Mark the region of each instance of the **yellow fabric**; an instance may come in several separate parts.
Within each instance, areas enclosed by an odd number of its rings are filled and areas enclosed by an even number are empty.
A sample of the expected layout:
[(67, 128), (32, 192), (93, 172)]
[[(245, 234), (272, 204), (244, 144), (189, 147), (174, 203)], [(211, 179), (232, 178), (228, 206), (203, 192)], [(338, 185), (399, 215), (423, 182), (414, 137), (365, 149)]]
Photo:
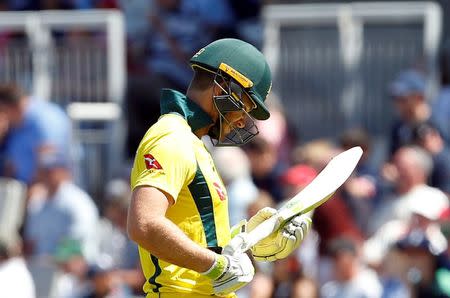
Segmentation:
[[(171, 293), (151, 293), (147, 294), (146, 298), (205, 298), (207, 297), (212, 298), (216, 297), (220, 297), (222, 296), (210, 295), (193, 294)], [(234, 294), (230, 294), (227, 298), (236, 298), (238, 297)]]
[[(228, 204), (224, 185), (215, 168), (211, 157), (202, 141), (195, 136), (184, 118), (177, 114), (165, 114), (147, 132), (141, 142), (137, 151), (131, 175), (131, 189), (141, 186), (153, 186), (170, 194), (176, 203), (169, 208), (165, 216), (172, 221), (191, 239), (202, 246), (207, 247), (207, 233), (209, 238), (217, 241), (217, 246), (224, 246), (230, 241), (230, 231), (228, 215)], [(139, 247), (140, 258), (143, 271), (147, 281), (144, 286), (144, 292), (149, 293), (156, 291), (163, 293), (170, 292), (183, 293), (211, 295), (213, 291), (210, 279), (196, 272), (170, 264), (156, 258), (143, 248)], [(204, 227), (206, 218), (201, 218), (195, 199), (191, 193), (190, 186), (200, 170), (207, 182), (207, 190), (211, 197), (213, 217), (214, 221), (209, 221), (210, 226), (205, 233)], [(149, 166), (145, 159), (149, 154), (156, 160), (159, 166)], [(216, 232), (211, 234), (214, 228)]]

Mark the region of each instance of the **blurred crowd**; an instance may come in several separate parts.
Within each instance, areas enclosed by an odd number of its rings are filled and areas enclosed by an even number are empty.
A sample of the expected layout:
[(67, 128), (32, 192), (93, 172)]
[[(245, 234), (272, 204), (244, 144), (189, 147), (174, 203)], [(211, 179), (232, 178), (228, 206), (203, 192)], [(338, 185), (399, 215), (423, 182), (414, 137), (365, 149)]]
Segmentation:
[[(417, 69), (408, 69), (398, 74), (386, 88), (386, 95), (391, 97), (396, 116), (384, 138), (389, 145), (380, 163), (373, 162), (374, 137), (361, 126), (337, 133), (334, 139), (300, 140), (283, 111), (283, 99), (272, 93), (268, 101), (272, 117), (258, 124), (261, 133), (250, 143), (241, 148), (210, 148), (227, 189), (231, 226), (267, 206), (278, 207), (309, 184), (335, 154), (355, 146), (361, 146), (365, 153), (353, 175), (328, 202), (313, 211), (313, 230), (295, 254), (286, 259), (270, 263), (256, 263), (257, 273), (252, 283), (238, 293), (240, 297), (381, 297), (385, 298), (418, 297), (450, 297), (450, 148), (450, 54), (442, 55), (440, 90), (435, 98), (427, 98), (427, 75)], [(130, 193), (126, 163), (123, 172), (105, 185), (103, 198), (94, 198), (73, 180), (71, 121), (64, 109), (48, 99), (37, 98), (12, 82), (0, 82), (0, 219), (0, 297), (127, 297), (142, 296), (143, 278), (136, 245), (126, 236), (126, 216)], [(159, 89), (167, 86), (184, 92), (191, 76), (187, 60), (198, 48), (219, 37), (236, 37), (261, 47), (262, 37), (259, 15), (263, 2), (256, 0), (43, 0), (0, 0), (0, 10), (76, 9), (109, 8), (122, 10), (126, 19), (128, 80), (124, 103), (127, 121), (126, 160), (131, 159), (142, 136), (159, 115)], [(9, 36), (0, 36), (0, 42), (5, 42)]]

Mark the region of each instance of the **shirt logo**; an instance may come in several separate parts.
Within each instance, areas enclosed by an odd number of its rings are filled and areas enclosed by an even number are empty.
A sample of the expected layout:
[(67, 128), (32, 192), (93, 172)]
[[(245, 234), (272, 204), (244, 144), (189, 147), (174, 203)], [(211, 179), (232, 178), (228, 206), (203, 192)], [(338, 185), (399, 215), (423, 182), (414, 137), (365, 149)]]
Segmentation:
[(225, 193), (221, 187), (217, 182), (214, 182), (213, 184), (220, 199), (222, 201), (226, 200), (226, 196)]
[(156, 159), (150, 154), (145, 154), (144, 156), (145, 164), (147, 169), (158, 169), (156, 170), (162, 169), (162, 167)]

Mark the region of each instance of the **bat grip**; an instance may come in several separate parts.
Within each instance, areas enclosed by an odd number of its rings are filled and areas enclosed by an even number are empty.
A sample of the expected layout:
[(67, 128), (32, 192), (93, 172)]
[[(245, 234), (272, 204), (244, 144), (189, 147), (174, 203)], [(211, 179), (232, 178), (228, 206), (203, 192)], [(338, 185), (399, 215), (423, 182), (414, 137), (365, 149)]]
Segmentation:
[(277, 226), (277, 216), (272, 216), (272, 217), (266, 220), (257, 226), (251, 231), (247, 233), (246, 245), (242, 251), (246, 251), (263, 239), (267, 237), (273, 232), (276, 230)]

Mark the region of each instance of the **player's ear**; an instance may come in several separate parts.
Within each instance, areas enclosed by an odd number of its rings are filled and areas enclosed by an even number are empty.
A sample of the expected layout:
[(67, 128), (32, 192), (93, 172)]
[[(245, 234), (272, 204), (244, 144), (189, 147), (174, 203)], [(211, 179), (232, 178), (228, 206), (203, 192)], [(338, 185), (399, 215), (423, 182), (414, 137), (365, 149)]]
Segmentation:
[(224, 82), (221, 82), (219, 87), (219, 85), (214, 83), (212, 87), (213, 89), (213, 96), (219, 96), (224, 94), (224, 90), (226, 86)]

